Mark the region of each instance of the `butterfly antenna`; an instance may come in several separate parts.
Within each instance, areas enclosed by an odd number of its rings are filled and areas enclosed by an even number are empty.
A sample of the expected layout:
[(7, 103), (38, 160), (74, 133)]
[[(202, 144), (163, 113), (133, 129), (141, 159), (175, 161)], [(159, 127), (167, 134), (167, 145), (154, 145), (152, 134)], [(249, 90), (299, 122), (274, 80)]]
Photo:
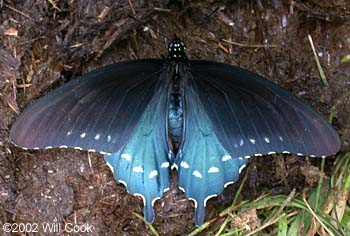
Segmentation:
[(217, 7), (213, 10), (202, 19), (199, 24), (197, 24), (195, 28), (191, 31), (190, 35), (192, 35), (195, 30), (196, 30), (205, 24), (207, 24), (211, 16), (215, 14), (220, 8), (221, 7)]
[[(136, 22), (141, 24), (143, 26), (144, 30), (144, 31), (153, 30), (151, 31), (155, 32), (155, 30), (147, 24), (144, 22), (131, 15), (128, 15), (128, 17), (132, 19)], [(169, 40), (168, 36), (164, 34), (163, 33), (158, 31), (157, 33), (159, 34), (168, 40)], [(160, 26), (156, 21), (155, 23), (160, 27)]]

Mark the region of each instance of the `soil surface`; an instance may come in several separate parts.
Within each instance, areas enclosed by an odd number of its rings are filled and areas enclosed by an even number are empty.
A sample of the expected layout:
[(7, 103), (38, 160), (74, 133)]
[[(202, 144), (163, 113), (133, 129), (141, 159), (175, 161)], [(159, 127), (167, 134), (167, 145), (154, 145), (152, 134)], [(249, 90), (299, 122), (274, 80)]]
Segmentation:
[[(9, 129), (16, 118), (26, 105), (77, 76), (102, 66), (115, 62), (140, 58), (159, 58), (166, 53), (166, 38), (172, 38), (175, 33), (186, 42), (188, 56), (193, 59), (205, 59), (237, 65), (266, 77), (302, 98), (326, 117), (333, 116), (333, 125), (341, 137), (343, 151), (349, 150), (350, 128), (350, 62), (346, 56), (350, 57), (350, 4), (348, 0), (266, 1), (257, 0), (253, 1), (151, 1), (73, 0), (67, 1), (45, 0), (0, 0), (0, 210), (0, 223), (60, 223), (87, 224), (93, 227), (89, 235), (151, 235), (150, 229), (134, 213), (142, 214), (142, 199), (127, 194), (123, 185), (116, 182), (101, 155), (76, 150), (60, 150), (24, 151), (9, 144)], [(320, 159), (286, 155), (275, 155), (253, 158), (242, 176), (248, 173), (248, 179), (240, 199), (253, 199), (263, 193), (289, 193), (294, 187), (300, 192), (314, 184), (313, 178), (319, 174)], [(176, 173), (172, 172), (172, 189), (166, 193), (164, 198), (155, 204), (156, 218), (154, 225), (161, 235), (184, 235), (194, 227), (193, 214), (194, 206), (177, 187)], [(209, 201), (207, 205), (207, 219), (214, 217), (221, 210), (229, 206), (239, 183), (226, 189), (222, 195)], [(329, 84), (325, 87), (321, 81), (309, 40), (308, 35), (312, 37), (319, 59)], [(331, 174), (334, 157), (329, 157), (326, 164), (327, 175)], [(39, 235), (48, 235), (43, 229), (39, 227)], [(61, 235), (65, 231), (60, 231), (49, 235)], [(12, 235), (1, 230), (2, 235)], [(217, 11), (209, 16), (218, 7)], [(137, 21), (127, 15), (133, 16)]]

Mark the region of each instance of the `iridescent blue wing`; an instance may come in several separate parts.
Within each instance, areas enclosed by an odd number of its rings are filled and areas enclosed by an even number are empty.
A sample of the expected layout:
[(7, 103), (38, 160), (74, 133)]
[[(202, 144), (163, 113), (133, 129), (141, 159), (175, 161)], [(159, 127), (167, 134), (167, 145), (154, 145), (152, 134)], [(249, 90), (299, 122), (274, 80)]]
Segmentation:
[(11, 129), (10, 138), (13, 143), (23, 148), (31, 149), (53, 147), (61, 147), (80, 148), (86, 150), (90, 149), (100, 152), (112, 153), (117, 151), (125, 144), (132, 134), (146, 107), (158, 87), (163, 66), (160, 60), (144, 60), (138, 61), (118, 63), (95, 70), (68, 83), (36, 101), (25, 109), (17, 119)]
[(237, 180), (241, 171), (245, 166), (247, 160), (229, 153), (220, 142), (215, 132), (209, 117), (197, 93), (191, 85), (186, 90), (184, 99), (185, 101), (185, 131), (183, 143), (177, 156), (176, 161), (178, 168), (179, 187), (185, 192), (186, 196), (195, 202), (195, 222), (197, 226), (201, 225), (204, 220), (206, 203), (208, 199), (215, 196), (223, 191), (224, 187)]
[(142, 196), (146, 207), (145, 217), (147, 222), (153, 221), (153, 214), (152, 203), (154, 199), (163, 196), (163, 191), (169, 188), (167, 155), (168, 151), (166, 131), (166, 115), (167, 87), (169, 83), (163, 60), (142, 60), (136, 61), (119, 63), (101, 68), (78, 78), (41, 98), (28, 107), (18, 118), (11, 129), (10, 138), (13, 143), (22, 148), (33, 149), (58, 147), (63, 148), (73, 148), (99, 152), (105, 154), (105, 158), (115, 172), (115, 176), (127, 185), (129, 192)]
[(334, 154), (340, 149), (340, 143), (338, 135), (323, 117), (291, 93), (260, 76), (237, 67), (208, 61), (192, 61), (187, 69), (185, 69), (182, 76), (188, 80), (187, 86), (185, 90), (185, 129), (184, 142), (177, 159), (179, 171), (179, 184), (184, 190), (187, 197), (196, 200), (196, 225), (203, 223), (206, 200), (211, 197), (222, 192), (224, 185), (237, 179), (240, 171), (245, 166), (246, 160), (249, 156), (277, 153), (291, 153), (312, 156), (326, 156)]
[(164, 192), (168, 190), (170, 186), (169, 179), (169, 168), (170, 164), (167, 158), (171, 158), (167, 142), (166, 119), (167, 114), (166, 110), (168, 90), (166, 86), (162, 86), (155, 94), (147, 106), (137, 126), (137, 128), (130, 138), (127, 144), (117, 152), (111, 155), (105, 155), (105, 159), (114, 173), (115, 178), (125, 185), (129, 193), (142, 197), (144, 204), (144, 216), (146, 223), (152, 223), (154, 219), (154, 214), (153, 205), (156, 200), (162, 197)]

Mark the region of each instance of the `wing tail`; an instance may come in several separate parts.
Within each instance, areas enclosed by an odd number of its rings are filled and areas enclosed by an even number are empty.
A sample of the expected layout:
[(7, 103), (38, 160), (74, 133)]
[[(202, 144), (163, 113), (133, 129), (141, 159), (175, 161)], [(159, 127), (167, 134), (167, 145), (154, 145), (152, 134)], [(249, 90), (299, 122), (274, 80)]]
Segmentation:
[(111, 167), (114, 172), (114, 177), (127, 187), (128, 192), (136, 196), (140, 196), (143, 200), (144, 206), (144, 214), (146, 223), (152, 223), (154, 219), (154, 213), (153, 206), (156, 200), (163, 197), (164, 192), (168, 190), (170, 186), (169, 179), (169, 168), (170, 164), (167, 159), (169, 150), (166, 140), (166, 119), (167, 89), (162, 87), (157, 92), (147, 107), (136, 128), (134, 133), (123, 148), (117, 152), (111, 155), (105, 155), (105, 160)]

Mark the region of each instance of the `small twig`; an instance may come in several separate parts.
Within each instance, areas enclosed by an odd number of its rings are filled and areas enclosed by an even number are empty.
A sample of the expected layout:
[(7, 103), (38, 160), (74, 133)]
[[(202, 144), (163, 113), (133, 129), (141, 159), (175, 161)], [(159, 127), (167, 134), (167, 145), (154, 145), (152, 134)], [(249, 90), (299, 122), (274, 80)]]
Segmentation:
[(303, 200), (309, 211), (313, 216), (331, 236), (335, 236), (327, 227), (319, 218), (315, 213), (308, 203), (306, 199), (306, 195), (304, 191), (303, 196)]
[[(148, 226), (150, 230), (154, 236), (159, 236), (159, 234), (155, 228), (154, 228), (152, 224), (148, 224)], [(143, 217), (137, 213), (135, 212), (133, 212), (134, 215), (141, 220), (144, 221), (144, 217)]]
[(156, 7), (153, 9), (160, 12), (171, 12), (171, 10), (169, 9), (162, 8)]
[(321, 78), (321, 80), (325, 86), (328, 86), (328, 84), (325, 74), (318, 58), (318, 56), (316, 52), (312, 38), (310, 34), (308, 34), (308, 38), (315, 58), (319, 74)]
[(190, 236), (194, 236), (198, 234), (207, 228), (211, 225), (213, 225), (211, 224), (217, 220), (214, 218), (206, 222), (199, 227), (198, 227), (189, 234), (187, 235)]
[(88, 153), (88, 158), (89, 166), (90, 168), (92, 173), (94, 173), (94, 170), (93, 170), (91, 158), (89, 152)]
[(130, 7), (132, 11), (133, 15), (137, 15), (136, 14), (133, 4), (131, 0), (128, 0)]
[(110, 11), (112, 9), (109, 7), (105, 6), (102, 11), (97, 17), (99, 20), (103, 20), (107, 15)]
[(265, 45), (253, 44), (246, 44), (235, 42), (234, 42), (230, 40), (223, 39), (222, 41), (230, 44), (242, 47), (259, 48), (269, 48), (278, 47), (278, 45), (270, 44)]
[(9, 9), (14, 11), (28, 18), (32, 18), (30, 16), (20, 11), (15, 8), (13, 8), (13, 7), (6, 4), (3, 5), (8, 8), (9, 8)]
[(61, 9), (58, 7), (57, 7), (56, 3), (52, 0), (48, 0), (48, 1), (53, 7), (54, 8), (60, 12), (61, 12)]
[(20, 46), (31, 43), (37, 40), (47, 38), (44, 36), (40, 36), (23, 42), (18, 43), (17, 46)]

